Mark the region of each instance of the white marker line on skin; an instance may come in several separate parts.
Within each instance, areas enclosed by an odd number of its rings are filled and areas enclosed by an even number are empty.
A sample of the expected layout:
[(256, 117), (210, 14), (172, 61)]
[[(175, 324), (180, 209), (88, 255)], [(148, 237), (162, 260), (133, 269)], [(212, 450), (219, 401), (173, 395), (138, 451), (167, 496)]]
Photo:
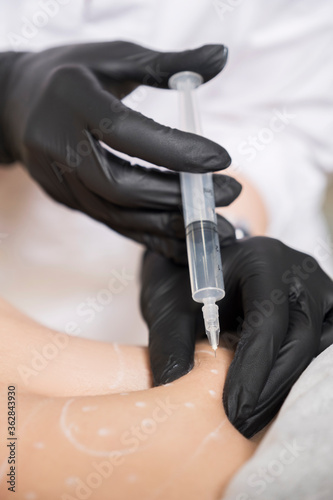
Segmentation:
[(22, 425), (21, 423), (20, 429), (20, 433), (21, 435), (23, 430), (35, 416), (43, 407), (49, 405), (47, 404), (51, 402), (55, 399), (53, 398), (45, 398), (33, 408), (24, 421)]
[(199, 445), (195, 451), (185, 463), (173, 474), (171, 476), (163, 485), (158, 488), (155, 492), (148, 500), (153, 500), (159, 498), (160, 494), (178, 477), (183, 473), (184, 469), (188, 468), (196, 456), (201, 453), (203, 449), (209, 441), (214, 440), (219, 437), (218, 435), (221, 429), (227, 421), (226, 417), (214, 430), (207, 435)]
[(112, 344), (118, 360), (119, 366), (118, 364), (117, 375), (116, 380), (112, 383), (107, 385), (111, 389), (118, 387), (123, 379), (124, 375), (124, 363), (123, 356), (120, 349), (118, 343), (113, 343), (115, 344)]
[(184, 406), (188, 408), (193, 408), (196, 406), (191, 402), (187, 402), (183, 404), (185, 405)]
[(195, 353), (194, 360), (194, 367), (199, 367), (201, 365), (202, 361), (202, 359), (200, 359), (200, 356), (196, 354)]
[(34, 492), (28, 492), (29, 493), (26, 493), (24, 498), (26, 499), (24, 500), (34, 500), (38, 497), (37, 496)]
[(151, 428), (153, 424), (153, 428), (156, 424), (156, 423), (153, 419), (149, 418), (145, 419), (143, 419), (141, 423), (142, 426), (146, 428)]
[(100, 428), (97, 433), (98, 433), (98, 435), (102, 437), (107, 436), (110, 434), (110, 430), (107, 428)]
[(216, 391), (212, 390), (210, 390), (208, 391), (211, 396), (215, 398), (216, 396), (217, 398), (217, 394)]
[(138, 402), (137, 403), (136, 401), (135, 406), (138, 407), (142, 408), (146, 406), (146, 403), (141, 401)]
[(45, 448), (45, 444), (42, 442), (36, 442), (33, 444), (34, 448), (39, 449), (43, 449)]
[(214, 440), (219, 437), (218, 435), (221, 429), (225, 424), (227, 422), (227, 418), (225, 418), (215, 429), (206, 436), (197, 448), (195, 452), (191, 457), (190, 462), (199, 454), (200, 454), (203, 449), (209, 441)]
[(79, 478), (75, 476), (71, 476), (71, 477), (66, 478), (65, 483), (69, 486), (75, 486), (78, 482), (78, 480)]
[[(34, 407), (27, 417), (24, 422), (20, 427), (20, 433), (22, 434), (23, 429), (25, 428), (30, 421), (41, 408), (46, 405), (51, 401), (54, 399), (52, 398), (45, 398), (39, 403)], [(7, 458), (0, 466), (0, 481), (1, 481), (7, 469), (7, 463), (8, 465)]]
[(217, 375), (218, 374), (218, 370), (214, 369), (209, 370), (212, 371), (210, 372)]
[(82, 406), (82, 411), (84, 412), (88, 412), (97, 410), (99, 408), (96, 406), (84, 406), (83, 408)]
[(7, 463), (8, 463), (6, 458), (6, 460), (1, 464), (0, 469), (0, 481), (1, 481), (6, 471)]
[(205, 353), (210, 355), (214, 357), (215, 359), (215, 354), (213, 352), (204, 350), (197, 350), (196, 353)]
[(64, 435), (67, 439), (77, 450), (89, 455), (94, 456), (102, 457), (106, 457), (110, 458), (110, 454), (125, 455), (132, 454), (137, 451), (147, 448), (152, 445), (150, 444), (152, 443), (133, 449), (133, 446), (126, 448), (118, 450), (107, 450), (109, 451), (97, 450), (91, 449), (79, 442), (77, 440), (73, 435), (72, 428), (77, 426), (73, 423), (67, 423), (67, 415), (69, 407), (75, 400), (75, 398), (70, 398), (72, 399), (67, 400), (62, 409), (59, 422), (60, 428)]

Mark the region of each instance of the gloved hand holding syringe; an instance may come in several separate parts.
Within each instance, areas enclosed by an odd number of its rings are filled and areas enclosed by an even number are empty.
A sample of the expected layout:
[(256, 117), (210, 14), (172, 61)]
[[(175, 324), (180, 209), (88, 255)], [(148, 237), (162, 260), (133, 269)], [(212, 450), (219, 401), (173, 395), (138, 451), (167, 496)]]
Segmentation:
[[(212, 175), (211, 173), (202, 174), (182, 173), (180, 175), (183, 210), (186, 233), (187, 252), (192, 294), (193, 300), (203, 303), (203, 313), (206, 333), (210, 344), (216, 353), (219, 342), (220, 327), (219, 322), (219, 311), (216, 302), (222, 299), (225, 295), (220, 248), (217, 229), (217, 223)], [(201, 134), (198, 115), (193, 96), (193, 90), (203, 83), (203, 78), (197, 73), (185, 71), (173, 75), (169, 81), (170, 88), (179, 90), (180, 114), (180, 128), (191, 133)]]

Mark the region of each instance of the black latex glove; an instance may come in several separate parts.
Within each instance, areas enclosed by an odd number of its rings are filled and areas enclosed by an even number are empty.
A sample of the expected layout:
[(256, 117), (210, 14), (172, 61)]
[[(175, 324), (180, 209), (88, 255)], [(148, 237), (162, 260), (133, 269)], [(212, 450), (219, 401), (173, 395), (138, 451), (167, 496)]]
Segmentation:
[[(141, 84), (167, 89), (169, 77), (176, 72), (186, 70), (199, 72), (206, 82), (223, 70), (227, 57), (227, 49), (221, 45), (208, 45), (198, 49), (175, 53), (159, 53), (128, 42), (111, 42), (58, 47), (38, 53), (0, 54), (0, 146), (0, 162), (19, 160), (24, 163), (31, 175), (52, 198), (72, 208), (83, 212), (123, 234), (169, 256), (178, 253), (179, 239), (184, 237), (178, 174), (147, 169), (132, 165), (101, 147), (99, 140), (116, 150), (172, 170), (198, 172), (217, 171), (228, 167), (231, 161), (227, 152), (219, 145), (202, 137), (163, 126), (124, 105), (120, 100)], [(216, 194), (218, 204), (230, 203), (239, 194), (239, 186), (233, 181), (214, 177), (219, 184)]]
[[(235, 242), (222, 250), (226, 297), (219, 303), (221, 332), (238, 332), (240, 336), (234, 359), (229, 369), (224, 390), (223, 403), (229, 419), (245, 436), (250, 437), (266, 425), (277, 412), (295, 381), (315, 356), (333, 343), (333, 282), (323, 271), (312, 257), (292, 249), (277, 240), (263, 237), (257, 237)], [(151, 363), (155, 384), (158, 385), (172, 381), (187, 373), (193, 366), (193, 361), (196, 333), (203, 334), (203, 324), (201, 306), (192, 300), (187, 268), (176, 264), (152, 252), (147, 252), (143, 261), (141, 303), (142, 312), (149, 329), (149, 346)]]

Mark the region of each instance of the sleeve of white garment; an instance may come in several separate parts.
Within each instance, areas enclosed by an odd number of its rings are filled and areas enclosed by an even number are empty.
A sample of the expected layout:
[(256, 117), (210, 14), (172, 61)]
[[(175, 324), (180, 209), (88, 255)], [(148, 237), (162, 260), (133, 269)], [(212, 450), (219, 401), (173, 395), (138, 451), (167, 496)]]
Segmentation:
[[(224, 145), (231, 155), (236, 169), (253, 183), (263, 198), (269, 215), (269, 234), (280, 238), (287, 243), (312, 252), (311, 241), (323, 230), (320, 212), (328, 172), (333, 172), (333, 3), (309, 0), (304, 2), (272, 2), (269, 7), (260, 1), (243, 3), (233, 12), (225, 12), (221, 24), (221, 38), (225, 30), (225, 42), (229, 47), (229, 62), (221, 77), (214, 80), (201, 90), (208, 106), (205, 122), (210, 125), (205, 131), (214, 140)], [(232, 24), (233, 32), (227, 28)], [(238, 17), (237, 23), (232, 16)]]

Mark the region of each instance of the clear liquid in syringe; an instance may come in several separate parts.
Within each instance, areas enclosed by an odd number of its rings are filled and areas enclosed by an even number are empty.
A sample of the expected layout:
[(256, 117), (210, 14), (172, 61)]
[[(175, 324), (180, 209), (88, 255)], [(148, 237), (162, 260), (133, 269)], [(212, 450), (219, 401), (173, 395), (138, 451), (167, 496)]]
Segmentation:
[(193, 299), (198, 302), (203, 302), (208, 298), (212, 298), (216, 301), (220, 300), (225, 296), (223, 279), (221, 257), (216, 223), (206, 220), (201, 220), (190, 223), (186, 228), (186, 236), (188, 255), (188, 259)]

